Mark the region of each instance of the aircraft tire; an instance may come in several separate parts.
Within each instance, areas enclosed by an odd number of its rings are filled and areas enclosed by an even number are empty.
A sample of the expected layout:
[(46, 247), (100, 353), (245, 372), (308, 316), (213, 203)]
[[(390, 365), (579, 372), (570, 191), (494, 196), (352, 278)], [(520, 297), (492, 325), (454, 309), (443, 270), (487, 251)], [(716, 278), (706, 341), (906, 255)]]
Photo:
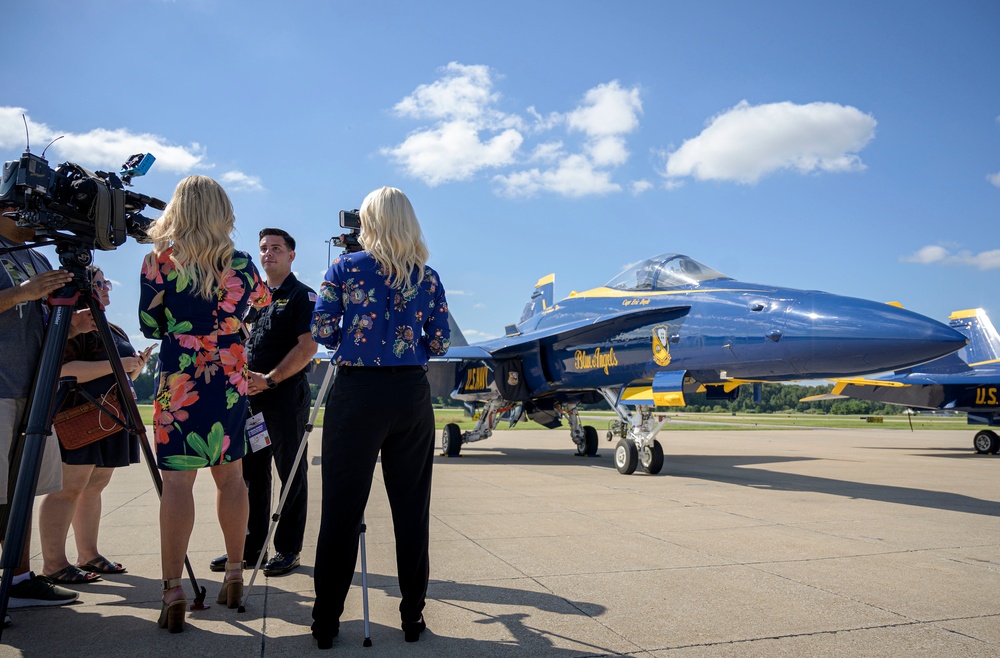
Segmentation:
[(662, 447), (660, 443), (654, 439), (646, 450), (639, 454), (639, 466), (645, 472), (652, 475), (658, 474), (662, 469), (664, 462), (664, 456)]
[(634, 442), (628, 439), (620, 439), (616, 446), (615, 453), (615, 466), (619, 473), (626, 475), (634, 473), (638, 464), (638, 452)]
[(598, 451), (598, 437), (597, 430), (591, 426), (584, 426), (584, 454), (587, 456), (596, 456)]
[(973, 445), (978, 454), (997, 454), (1000, 449), (1000, 437), (994, 432), (990, 430), (983, 430), (975, 434)]
[(451, 457), (455, 457), (459, 456), (461, 448), (462, 432), (457, 424), (452, 423), (447, 425), (443, 428), (442, 437), (442, 451), (445, 456)]

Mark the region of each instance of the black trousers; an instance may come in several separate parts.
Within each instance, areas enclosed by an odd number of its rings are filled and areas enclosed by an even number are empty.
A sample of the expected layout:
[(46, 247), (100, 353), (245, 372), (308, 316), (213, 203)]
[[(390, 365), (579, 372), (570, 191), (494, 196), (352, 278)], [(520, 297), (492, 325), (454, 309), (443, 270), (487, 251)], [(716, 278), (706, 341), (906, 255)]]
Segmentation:
[(429, 577), (429, 516), (435, 428), (429, 387), (424, 368), (340, 368), (327, 399), (322, 438), (322, 513), (314, 574), (316, 595), (313, 618), (319, 626), (337, 626), (356, 567), (361, 523), (370, 492), (376, 462), (381, 451), (382, 472), (392, 516), (401, 601), (399, 607), (402, 621), (417, 622), (424, 607)]
[(264, 547), (271, 516), (272, 478), (272, 458), (281, 482), (281, 493), (285, 491), (291, 477), (291, 485), (274, 536), (275, 551), (284, 555), (301, 553), (307, 516), (308, 492), (307, 470), (308, 458), (304, 454), (292, 478), (292, 471), (300, 443), (303, 439), (309, 415), (310, 391), (306, 376), (301, 374), (279, 384), (276, 388), (250, 398), (252, 413), (262, 412), (272, 445), (255, 453), (248, 452), (243, 461), (243, 475), (248, 487), (249, 505), (248, 531), (244, 555), (253, 556)]

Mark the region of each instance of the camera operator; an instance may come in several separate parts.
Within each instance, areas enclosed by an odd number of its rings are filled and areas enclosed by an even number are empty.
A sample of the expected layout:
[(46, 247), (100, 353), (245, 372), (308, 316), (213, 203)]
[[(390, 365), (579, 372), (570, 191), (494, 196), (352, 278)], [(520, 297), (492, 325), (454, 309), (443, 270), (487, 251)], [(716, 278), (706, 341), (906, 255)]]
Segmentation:
[(446, 354), (450, 336), (446, 295), (436, 272), (425, 264), (429, 255), (416, 217), (408, 198), (398, 189), (384, 187), (367, 195), (360, 212), (360, 243), (364, 251), (342, 255), (328, 268), (313, 315), (312, 334), (315, 340), (334, 349), (338, 372), (326, 401), (322, 446), (322, 515), (315, 562), (315, 592), (312, 633), (320, 649), (329, 649), (339, 630), (339, 619), (354, 575), (361, 525), (379, 453), (394, 529), (402, 627), (406, 642), (416, 642), (425, 627), (423, 615), (429, 576), (429, 516), (435, 423), (426, 371), (428, 356)]
[[(248, 453), (243, 459), (243, 475), (248, 487), (249, 503), (248, 531), (243, 557), (247, 564), (256, 564), (260, 550), (264, 550), (271, 515), (272, 457), (281, 481), (282, 492), (290, 486), (274, 537), (275, 555), (262, 566), (266, 576), (283, 576), (299, 566), (307, 515), (307, 459), (299, 459), (296, 471), (292, 473), (300, 443), (304, 439), (311, 397), (305, 370), (318, 348), (310, 333), (310, 323), (317, 293), (296, 278), (291, 269), (295, 256), (295, 240), (284, 229), (266, 228), (259, 232), (260, 262), (272, 295), (271, 304), (259, 311), (253, 321), (247, 347), (249, 372), (248, 391), (252, 413), (262, 413), (271, 442), (270, 446)], [(228, 558), (222, 555), (211, 562), (212, 571), (222, 571)]]
[[(43, 299), (72, 280), (74, 275), (66, 270), (53, 270), (46, 257), (32, 249), (20, 249), (0, 254), (3, 270), (0, 274), (0, 352), (6, 356), (4, 366), (0, 371), (0, 503), (6, 505), (9, 485), (14, 485), (18, 474), (10, 472), (10, 451), (27, 413), (27, 400), (41, 353), (48, 309)], [(21, 563), (15, 571), (8, 604), (9, 608), (62, 605), (76, 601), (78, 593), (55, 585), (50, 581), (29, 571), (30, 535), (25, 542)], [(35, 496), (61, 490), (62, 465), (57, 440), (50, 435), (46, 440)], [(12, 217), (0, 216), (0, 249), (17, 248), (36, 238), (34, 229), (19, 226)], [(96, 328), (89, 310), (74, 313), (69, 335), (91, 331)], [(0, 213), (15, 212), (18, 207), (0, 207)]]

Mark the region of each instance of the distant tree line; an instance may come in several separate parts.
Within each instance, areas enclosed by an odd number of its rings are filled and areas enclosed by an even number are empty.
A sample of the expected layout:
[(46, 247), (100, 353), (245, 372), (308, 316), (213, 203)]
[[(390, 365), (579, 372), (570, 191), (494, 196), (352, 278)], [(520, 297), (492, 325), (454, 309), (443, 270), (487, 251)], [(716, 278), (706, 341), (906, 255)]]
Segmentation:
[(705, 393), (684, 395), (688, 404), (683, 410), (693, 412), (787, 413), (793, 412), (841, 415), (876, 415), (897, 414), (903, 411), (903, 407), (854, 399), (841, 399), (804, 403), (799, 401), (805, 397), (831, 393), (833, 384), (818, 386), (806, 386), (794, 384), (770, 384), (766, 383), (762, 385), (760, 402), (755, 402), (752, 386), (748, 385), (740, 386), (740, 397), (733, 401), (708, 400)]

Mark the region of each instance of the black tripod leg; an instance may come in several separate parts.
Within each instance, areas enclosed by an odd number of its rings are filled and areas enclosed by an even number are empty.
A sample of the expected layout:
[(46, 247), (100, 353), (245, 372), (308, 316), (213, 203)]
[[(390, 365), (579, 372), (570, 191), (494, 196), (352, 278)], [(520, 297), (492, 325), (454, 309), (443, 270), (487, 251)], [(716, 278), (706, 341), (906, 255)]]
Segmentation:
[(19, 566), (30, 529), (33, 505), (45, 444), (49, 434), (54, 408), (56, 386), (61, 368), (63, 353), (69, 333), (73, 310), (77, 295), (60, 299), (61, 304), (54, 307), (46, 332), (31, 399), (21, 461), (13, 496), (8, 502), (9, 516), (0, 563), (3, 572), (0, 581), (0, 619), (6, 614), (14, 571)]
[(299, 445), (297, 453), (291, 469), (289, 479), (284, 485), (276, 510), (272, 515), (266, 538), (248, 585), (244, 591), (244, 596), (238, 609), (239, 613), (245, 612), (245, 605), (249, 597), (262, 562), (264, 554), (269, 546), (281, 517), (281, 513), (295, 477), (297, 473), (299, 464), (304, 455), (308, 437), (314, 428), (314, 424), (320, 408), (325, 403), (325, 396), (335, 373), (336, 368), (333, 364), (329, 363), (324, 379), (318, 391), (317, 398)]

